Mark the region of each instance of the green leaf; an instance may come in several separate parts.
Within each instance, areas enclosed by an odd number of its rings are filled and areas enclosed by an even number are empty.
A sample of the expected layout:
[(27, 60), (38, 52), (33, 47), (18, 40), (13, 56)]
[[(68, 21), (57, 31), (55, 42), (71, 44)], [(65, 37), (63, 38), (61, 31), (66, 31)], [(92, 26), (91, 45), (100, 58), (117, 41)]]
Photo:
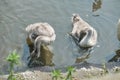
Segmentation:
[(75, 72), (75, 68), (71, 66), (69, 66), (68, 68), (67, 66), (67, 71), (71, 72)]
[(61, 71), (59, 70), (53, 70), (52, 73), (52, 77), (60, 77), (61, 73)]
[(6, 59), (7, 61), (13, 63), (14, 64), (18, 64), (19, 62), (20, 57), (16, 51), (15, 49), (12, 53), (10, 53)]

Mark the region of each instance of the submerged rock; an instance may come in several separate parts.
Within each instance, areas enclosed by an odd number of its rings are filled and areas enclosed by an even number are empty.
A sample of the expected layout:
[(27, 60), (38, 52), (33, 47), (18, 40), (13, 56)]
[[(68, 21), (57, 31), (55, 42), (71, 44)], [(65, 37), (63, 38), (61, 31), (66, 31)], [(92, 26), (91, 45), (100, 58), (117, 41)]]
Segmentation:
[[(40, 51), (41, 49), (40, 53), (41, 51), (40, 57), (37, 57), (36, 54), (32, 55), (30, 54), (29, 60), (28, 66), (30, 67), (43, 66), (53, 66), (54, 64), (52, 62), (53, 54), (49, 48), (47, 46), (41, 45), (41, 47)], [(31, 42), (29, 38), (27, 38), (27, 45), (28, 43), (30, 53), (31, 53), (32, 52), (34, 47), (33, 48), (33, 43)]]

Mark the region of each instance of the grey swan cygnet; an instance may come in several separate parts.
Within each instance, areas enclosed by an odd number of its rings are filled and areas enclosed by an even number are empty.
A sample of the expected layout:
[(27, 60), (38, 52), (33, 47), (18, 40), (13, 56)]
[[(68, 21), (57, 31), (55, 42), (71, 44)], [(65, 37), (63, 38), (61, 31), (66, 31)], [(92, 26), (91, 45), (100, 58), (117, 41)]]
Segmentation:
[(90, 48), (96, 45), (97, 41), (97, 34), (96, 30), (92, 27), (79, 16), (79, 14), (73, 14), (72, 18), (72, 22), (73, 28), (71, 33), (70, 33), (72, 37), (76, 40), (76, 43), (80, 46), (78, 47), (85, 48)]
[(120, 19), (118, 20), (117, 29), (117, 37), (120, 42)]
[[(35, 24), (31, 24), (26, 27), (26, 31), (28, 34), (28, 36), (31, 41), (34, 45), (34, 49), (31, 54), (31, 55), (36, 54), (37, 54), (37, 57), (40, 57), (40, 53), (41, 45), (47, 45), (51, 44), (52, 41), (53, 43), (56, 38), (56, 35), (54, 30), (51, 25), (50, 25), (47, 23), (33, 23)], [(37, 53), (34, 52), (37, 50)]]

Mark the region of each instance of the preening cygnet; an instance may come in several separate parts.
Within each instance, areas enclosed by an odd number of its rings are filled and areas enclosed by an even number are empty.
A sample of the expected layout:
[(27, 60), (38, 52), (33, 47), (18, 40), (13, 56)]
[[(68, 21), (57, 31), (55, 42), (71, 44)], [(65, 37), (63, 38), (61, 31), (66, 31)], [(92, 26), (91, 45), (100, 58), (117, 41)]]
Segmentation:
[(80, 47), (85, 48), (89, 48), (95, 46), (97, 42), (97, 34), (96, 30), (92, 27), (79, 16), (79, 14), (73, 14), (72, 19), (73, 28), (71, 34), (74, 38), (76, 41), (76, 42)]
[[(26, 27), (26, 31), (28, 34), (28, 36), (33, 44), (34, 44), (34, 49), (31, 54), (32, 55), (33, 54), (37, 54), (37, 57), (40, 57), (40, 49), (41, 45), (48, 45), (55, 40), (56, 36), (54, 29), (51, 27), (53, 26), (51, 26), (47, 23), (34, 23), (36, 24), (31, 24)], [(36, 51), (37, 49), (37, 53), (35, 53)]]

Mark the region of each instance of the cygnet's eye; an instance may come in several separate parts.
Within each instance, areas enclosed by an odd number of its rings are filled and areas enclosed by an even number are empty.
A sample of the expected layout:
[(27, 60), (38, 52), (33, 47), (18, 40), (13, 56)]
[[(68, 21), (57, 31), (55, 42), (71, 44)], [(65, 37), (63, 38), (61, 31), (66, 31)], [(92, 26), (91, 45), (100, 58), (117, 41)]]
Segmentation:
[(37, 34), (33, 33), (31, 36), (31, 38), (35, 40), (38, 36)]
[(75, 19), (77, 16), (74, 16)]

